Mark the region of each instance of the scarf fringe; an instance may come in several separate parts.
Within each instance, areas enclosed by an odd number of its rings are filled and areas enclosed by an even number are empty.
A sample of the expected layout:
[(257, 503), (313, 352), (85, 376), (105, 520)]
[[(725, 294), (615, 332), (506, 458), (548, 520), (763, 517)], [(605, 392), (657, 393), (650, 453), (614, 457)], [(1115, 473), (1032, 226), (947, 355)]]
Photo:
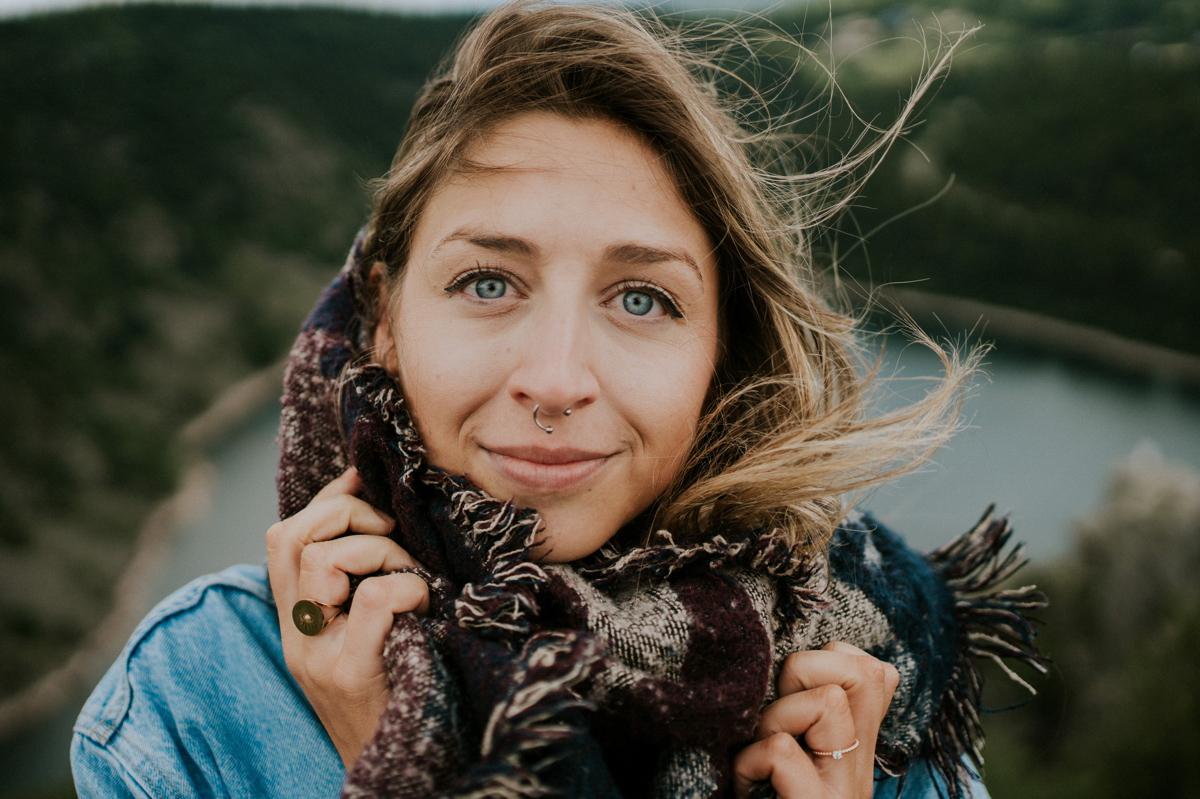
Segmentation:
[[(1007, 516), (995, 517), (992, 504), (972, 530), (928, 555), (926, 560), (940, 573), (955, 596), (954, 614), (960, 653), (942, 700), (923, 739), (920, 754), (926, 757), (948, 785), (950, 799), (963, 797), (965, 782), (973, 776), (964, 759), (969, 758), (976, 772), (983, 768), (982, 750), (984, 735), (979, 715), (984, 681), (980, 668), (981, 658), (996, 662), (1007, 676), (1034, 694), (1035, 690), (1004, 661), (1020, 662), (1043, 674), (1048, 670), (1034, 642), (1036, 633), (1027, 614), (1047, 606), (1046, 597), (1034, 585), (1009, 590), (997, 587), (1027, 563), (1022, 544), (1005, 551), (1013, 533)], [(879, 763), (889, 775), (906, 770), (903, 762)]]
[(793, 582), (807, 583), (815, 573), (814, 560), (803, 546), (790, 543), (780, 529), (754, 531), (732, 541), (721, 535), (696, 544), (677, 544), (667, 530), (660, 530), (655, 534), (663, 543), (635, 548), (622, 552), (609, 543), (597, 554), (598, 562), (579, 566), (578, 571), (596, 584), (602, 586), (636, 577), (664, 580), (683, 567), (700, 564), (710, 569), (735, 566), (741, 566)]
[(401, 485), (411, 490), (413, 477), (427, 452), (411, 422), (404, 400), (391, 376), (381, 366), (369, 364), (347, 366), (342, 376), (342, 388), (350, 387), (342, 393), (343, 434), (349, 439), (353, 434), (354, 425), (366, 410), (368, 404), (373, 405), (381, 421), (390, 427), (393, 435), (389, 444), (399, 456), (396, 462), (404, 467), (397, 477)]
[(479, 751), (486, 761), (467, 775), (470, 784), (455, 786), (450, 793), (457, 799), (469, 797), (492, 797), (503, 799), (543, 797), (556, 793), (536, 776), (570, 755), (569, 741), (587, 731), (569, 721), (581, 711), (593, 709), (593, 704), (580, 698), (575, 687), (593, 676), (600, 661), (602, 648), (594, 636), (572, 632), (555, 632), (536, 634), (525, 644), (513, 682), (515, 688), (493, 710), (485, 728)]
[(538, 615), (537, 592), (549, 582), (549, 577), (541, 566), (529, 560), (529, 551), (541, 526), (540, 516), (534, 511), (520, 509), (512, 501), (500, 501), (439, 469), (429, 468), (424, 481), (450, 495), (450, 515), (458, 527), (466, 532), (485, 566), (488, 577), (482, 582), (467, 583), (454, 604), (457, 623), (461, 626), (496, 640), (527, 636)]
[(454, 603), (457, 622), (461, 627), (496, 637), (510, 633), (523, 637), (529, 633), (532, 619), (537, 617), (538, 610), (536, 591), (549, 580), (546, 574), (538, 565), (528, 562), (506, 564), (494, 571), (489, 580), (482, 583), (468, 583)]

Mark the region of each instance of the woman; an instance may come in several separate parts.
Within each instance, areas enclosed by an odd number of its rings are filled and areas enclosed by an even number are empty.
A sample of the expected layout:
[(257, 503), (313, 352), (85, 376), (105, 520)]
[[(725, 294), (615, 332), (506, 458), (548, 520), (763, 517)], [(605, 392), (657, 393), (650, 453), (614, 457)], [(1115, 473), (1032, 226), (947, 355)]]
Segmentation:
[(1005, 577), (1016, 560), (998, 558), (1008, 527), (991, 519), (926, 562), (864, 516), (843, 512), (841, 494), (888, 478), (917, 461), (951, 433), (957, 395), (970, 370), (948, 359), (948, 377), (918, 405), (871, 419), (853, 352), (853, 324), (819, 300), (800, 227), (786, 223), (780, 205), (745, 156), (745, 137), (667, 33), (624, 11), (515, 3), (485, 16), (419, 100), (392, 170), (379, 185), (371, 222), (296, 341), (286, 379), (279, 484), (282, 521), (268, 532), (269, 575), (243, 567), (192, 584), (151, 614), (82, 713), (72, 754), (80, 795), (331, 795), (576, 796), (749, 794), (762, 789), (793, 797), (984, 795), (962, 758), (977, 758), (979, 678), (968, 658), (983, 649), (1033, 659), (1021, 610), (1037, 597), (1011, 593), (987, 599), (985, 614), (960, 594)]

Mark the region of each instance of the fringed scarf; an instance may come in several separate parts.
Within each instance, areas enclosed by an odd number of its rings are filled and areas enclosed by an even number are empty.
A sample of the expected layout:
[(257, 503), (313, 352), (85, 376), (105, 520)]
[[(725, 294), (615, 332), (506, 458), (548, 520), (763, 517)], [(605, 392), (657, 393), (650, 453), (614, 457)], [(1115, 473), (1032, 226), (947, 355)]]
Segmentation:
[(879, 735), (876, 763), (886, 774), (902, 774), (915, 759), (924, 758), (941, 772), (957, 797), (965, 781), (967, 758), (981, 766), (977, 657), (1008, 658), (1040, 665), (1024, 613), (1043, 603), (1035, 589), (995, 591), (1022, 563), (1020, 547), (1004, 555), (1011, 532), (1006, 520), (987, 514), (968, 534), (925, 558), (863, 514), (848, 515), (823, 555), (806, 554), (776, 531), (719, 530), (678, 543), (663, 530), (648, 544), (608, 546), (574, 564), (540, 564), (528, 557), (540, 522), (537, 512), (491, 497), (460, 476), (430, 466), (395, 381), (377, 367), (360, 365), (369, 332), (363, 328), (366, 272), (359, 239), (339, 276), (321, 297), (292, 350), (285, 380), (278, 487), (283, 518), (302, 510), (319, 489), (353, 463), (365, 484), (364, 499), (397, 519), (392, 537), (426, 567), (432, 596), (429, 616), (398, 615), (383, 655), (393, 694), (374, 737), (348, 773), (343, 796), (570, 797), (707, 797), (731, 794), (731, 757), (751, 739), (759, 712), (774, 699), (777, 673), (785, 656), (840, 639), (896, 666), (901, 680)]

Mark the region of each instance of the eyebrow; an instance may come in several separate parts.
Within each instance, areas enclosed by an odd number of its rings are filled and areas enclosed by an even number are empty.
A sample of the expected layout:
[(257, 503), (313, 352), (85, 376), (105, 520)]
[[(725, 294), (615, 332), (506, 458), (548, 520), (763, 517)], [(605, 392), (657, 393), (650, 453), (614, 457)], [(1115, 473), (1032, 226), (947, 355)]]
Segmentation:
[[(650, 265), (669, 262), (680, 262), (690, 267), (703, 284), (703, 274), (696, 260), (685, 250), (631, 243), (608, 246), (603, 255), (604, 260), (633, 265)], [(486, 250), (529, 258), (536, 258), (541, 250), (533, 243), (519, 237), (490, 234), (474, 230), (463, 229), (446, 236), (434, 249), (434, 253), (445, 245), (457, 241), (463, 241)]]
[(675, 261), (681, 262), (691, 267), (703, 284), (703, 274), (694, 258), (687, 251), (679, 249), (670, 249), (638, 244), (624, 244), (610, 247), (605, 251), (605, 259), (633, 265), (647, 265)]
[(445, 245), (457, 241), (464, 241), (478, 247), (492, 251), (532, 258), (536, 257), (539, 251), (533, 243), (517, 237), (487, 234), (471, 230), (464, 229), (454, 232), (445, 238), (434, 248), (435, 252)]

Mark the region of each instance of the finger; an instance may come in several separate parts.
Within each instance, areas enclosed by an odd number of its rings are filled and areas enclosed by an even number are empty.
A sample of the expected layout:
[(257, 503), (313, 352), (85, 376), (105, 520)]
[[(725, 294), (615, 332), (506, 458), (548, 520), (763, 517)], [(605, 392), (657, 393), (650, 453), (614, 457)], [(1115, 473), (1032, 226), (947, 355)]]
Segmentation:
[(855, 646), (843, 641), (832, 641), (824, 646), (821, 650), (841, 652), (845, 654), (871, 657), (867, 652)]
[(796, 739), (785, 733), (777, 733), (743, 748), (734, 759), (734, 779), (735, 795), (741, 799), (747, 798), (754, 782), (768, 780), (779, 795), (791, 799), (802, 799), (806, 791), (816, 797), (820, 784), (816, 768), (807, 754), (802, 749)]
[(755, 733), (755, 739), (762, 740), (777, 734), (803, 735), (810, 748), (822, 751), (829, 751), (850, 747), (857, 736), (856, 726), (846, 692), (839, 685), (827, 684), (812, 689), (789, 695), (771, 704), (761, 715)]
[(347, 532), (353, 532), (368, 535), (386, 535), (395, 527), (393, 519), (362, 500), (350, 495), (342, 494), (309, 505), (295, 515), (273, 525), (267, 532), (268, 560), (281, 560), (280, 565), (298, 565), (299, 552), (307, 544), (317, 541), (333, 539)]
[[(788, 658), (780, 675), (780, 693), (785, 695), (823, 685), (836, 685), (845, 692), (853, 721), (854, 736), (859, 742), (859, 748), (843, 757), (857, 764), (860, 782), (871, 783), (874, 757), (879, 729), (898, 684), (899, 676), (895, 668), (844, 642), (832, 642), (819, 651), (796, 653)], [(811, 745), (821, 751), (843, 749), (852, 744), (852, 739), (848, 738), (828, 746)], [(829, 767), (827, 758), (817, 758), (819, 770), (823, 772)], [(781, 725), (780, 716), (771, 720), (777, 726)], [(795, 728), (788, 732), (798, 733)]]
[(345, 493), (311, 504), (291, 519), (283, 522), (302, 545), (312, 542), (331, 539), (348, 532), (370, 535), (387, 535), (394, 528), (395, 522), (390, 516), (357, 497)]
[(418, 575), (411, 573), (396, 573), (368, 578), (359, 585), (351, 608), (345, 623), (345, 631), (339, 665), (340, 677), (352, 685), (362, 683), (379, 675), (385, 641), (394, 623), (394, 615), (409, 612), (424, 614), (429, 610), (429, 587)]
[(360, 499), (347, 495), (339, 495), (318, 503), (312, 503), (298, 514), (271, 527), (267, 532), (268, 573), (273, 593), (276, 599), (282, 624), (298, 596), (297, 585), (303, 552), (307, 544), (317, 540), (330, 540), (351, 531), (369, 536), (385, 536), (395, 525), (391, 519)]
[(340, 475), (320, 489), (310, 502), (321, 501), (340, 494), (348, 494), (357, 495), (362, 487), (361, 479), (355, 467), (351, 466)]
[(825, 684), (833, 683), (841, 685), (848, 691), (861, 685), (867, 676), (860, 673), (862, 665), (859, 659), (871, 657), (857, 652), (852, 653), (833, 649), (834, 644), (828, 644), (824, 649), (795, 652), (787, 657), (780, 672), (778, 688), (781, 696), (806, 690)]
[[(826, 684), (787, 696), (771, 705), (760, 718), (760, 726), (765, 728), (755, 736), (764, 739), (782, 734), (801, 735), (809, 752), (829, 752), (851, 749), (858, 738), (855, 722), (845, 690), (835, 684)], [(841, 796), (856, 796), (854, 789), (860, 778), (860, 746), (838, 758), (812, 755), (811, 760), (821, 778)]]
[(295, 591), (297, 598), (315, 599), (328, 604), (341, 604), (349, 595), (349, 575), (364, 575), (396, 570), (419, 568), (419, 564), (401, 547), (391, 539), (366, 535), (352, 535), (332, 540), (312, 543), (304, 547), (300, 556), (300, 565)]
[(832, 684), (840, 686), (849, 697), (851, 708), (863, 731), (877, 728), (885, 715), (899, 680), (898, 673), (894, 667), (848, 644), (837, 643), (820, 650), (793, 653), (786, 659), (779, 678), (779, 694), (783, 696), (823, 685)]
[[(823, 649), (868, 659), (859, 663), (861, 668), (866, 670), (865, 679), (873, 683), (882, 682), (883, 692), (889, 706), (899, 682), (899, 674), (895, 667), (886, 661), (875, 658), (865, 651), (846, 642), (836, 641), (827, 644)], [(886, 706), (883, 712), (886, 714)]]

